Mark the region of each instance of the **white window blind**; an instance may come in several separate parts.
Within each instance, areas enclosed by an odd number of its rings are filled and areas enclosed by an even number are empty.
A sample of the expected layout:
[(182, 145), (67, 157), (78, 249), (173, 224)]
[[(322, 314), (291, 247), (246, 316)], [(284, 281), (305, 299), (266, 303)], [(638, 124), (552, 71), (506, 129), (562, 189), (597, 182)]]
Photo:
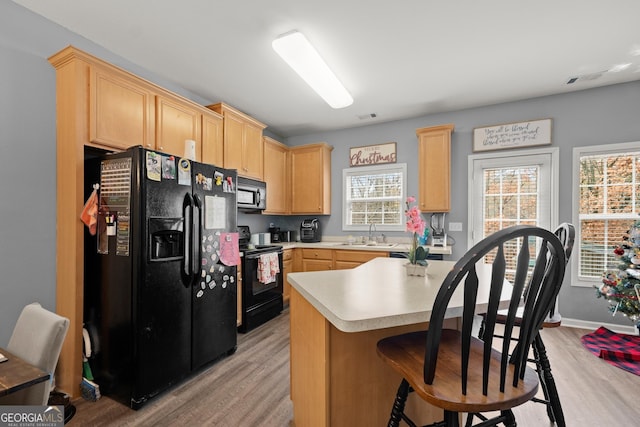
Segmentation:
[(577, 185), (573, 186), (577, 194), (577, 202), (573, 207), (577, 206), (578, 228), (578, 280), (589, 286), (594, 282), (599, 282), (604, 271), (610, 268), (615, 268), (616, 260), (613, 250), (620, 243), (632, 224), (639, 219), (640, 209), (640, 145), (636, 143), (612, 146), (582, 147), (574, 148), (574, 168), (577, 161)]
[(404, 206), (406, 191), (406, 164), (392, 164), (394, 165), (372, 166), (343, 169), (343, 230), (367, 230), (370, 224), (375, 224), (378, 231), (404, 231)]

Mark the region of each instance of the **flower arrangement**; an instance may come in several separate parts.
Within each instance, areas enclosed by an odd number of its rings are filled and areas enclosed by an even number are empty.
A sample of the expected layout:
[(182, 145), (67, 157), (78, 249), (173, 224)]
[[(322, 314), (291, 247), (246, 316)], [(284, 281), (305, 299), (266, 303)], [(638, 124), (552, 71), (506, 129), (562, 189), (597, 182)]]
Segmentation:
[(636, 221), (623, 238), (623, 242), (614, 248), (614, 252), (619, 263), (616, 270), (611, 269), (604, 272), (602, 278), (602, 284), (596, 287), (596, 294), (598, 298), (603, 298), (609, 301), (609, 309), (614, 315), (618, 312), (622, 313), (635, 323), (640, 329), (640, 221)]
[(415, 202), (415, 198), (412, 196), (408, 196), (406, 202), (406, 206), (405, 215), (407, 219), (405, 230), (412, 233), (412, 240), (410, 249), (407, 256), (411, 264), (426, 266), (428, 251), (422, 246), (418, 245), (418, 239), (424, 232), (426, 225), (417, 206), (411, 204)]

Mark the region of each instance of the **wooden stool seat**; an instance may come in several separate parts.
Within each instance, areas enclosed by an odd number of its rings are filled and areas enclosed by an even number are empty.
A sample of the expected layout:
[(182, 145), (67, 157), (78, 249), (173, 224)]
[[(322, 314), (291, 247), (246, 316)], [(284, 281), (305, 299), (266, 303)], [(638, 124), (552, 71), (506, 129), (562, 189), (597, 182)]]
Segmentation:
[[(518, 387), (506, 387), (504, 393), (500, 393), (496, 386), (500, 381), (501, 354), (497, 351), (493, 351), (490, 360), (489, 385), (487, 396), (482, 394), (482, 370), (469, 372), (467, 394), (462, 402), (460, 398), (460, 390), (459, 381), (450, 382), (452, 377), (460, 377), (461, 355), (461, 332), (444, 328), (441, 338), (439, 358), (448, 361), (442, 370), (438, 365), (433, 383), (437, 387), (424, 383), (424, 353), (427, 331), (415, 332), (387, 338), (378, 342), (377, 347), (378, 355), (403, 376), (420, 397), (431, 404), (449, 411), (467, 413), (506, 410), (528, 401), (535, 395), (538, 389), (538, 377), (534, 369), (527, 367), (524, 380), (518, 382)], [(481, 366), (484, 342), (472, 336), (470, 360), (471, 366)], [(513, 378), (514, 365), (508, 365), (507, 378)], [(452, 387), (440, 387), (444, 384), (450, 383)]]

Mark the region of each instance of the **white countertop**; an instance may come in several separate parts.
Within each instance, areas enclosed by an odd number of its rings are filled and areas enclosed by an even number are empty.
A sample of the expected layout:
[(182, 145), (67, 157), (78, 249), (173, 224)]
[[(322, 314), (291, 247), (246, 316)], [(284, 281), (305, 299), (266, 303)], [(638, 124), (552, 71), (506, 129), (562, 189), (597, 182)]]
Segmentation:
[[(321, 242), (314, 243), (292, 242), (271, 243), (277, 245), (281, 245), (284, 249), (297, 248), (341, 249), (352, 250), (381, 251), (384, 252), (409, 252), (409, 244), (403, 243), (382, 243), (373, 245), (359, 244), (348, 244), (342, 241), (324, 240)], [(442, 247), (426, 246), (424, 247), (429, 249), (429, 253), (434, 254), (450, 255), (452, 252), (451, 246)]]
[[(308, 272), (288, 273), (288, 282), (327, 319), (338, 329), (344, 332), (358, 332), (412, 324), (429, 321), (434, 300), (443, 281), (455, 263), (451, 261), (430, 261), (426, 277), (407, 276), (404, 267), (406, 260), (401, 258), (376, 258), (354, 269)], [(478, 294), (477, 313), (486, 310), (488, 298), (488, 286), (482, 286), (489, 283), (490, 266), (478, 265), (478, 273), (481, 285)], [(448, 318), (461, 316), (463, 303), (461, 286), (454, 294), (446, 314)], [(509, 297), (510, 289), (506, 287), (502, 300), (504, 309)]]

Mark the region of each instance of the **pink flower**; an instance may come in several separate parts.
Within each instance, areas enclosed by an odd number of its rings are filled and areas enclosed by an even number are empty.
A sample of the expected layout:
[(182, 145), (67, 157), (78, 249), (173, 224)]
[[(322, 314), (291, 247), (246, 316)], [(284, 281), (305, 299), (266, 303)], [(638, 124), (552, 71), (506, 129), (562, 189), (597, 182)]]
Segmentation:
[(408, 208), (405, 211), (405, 215), (407, 219), (406, 226), (406, 231), (411, 232), (418, 235), (422, 235), (426, 226), (425, 222), (422, 218), (421, 214), (417, 206), (410, 206), (410, 202), (411, 203), (415, 202), (415, 197), (409, 196), (406, 203)]

